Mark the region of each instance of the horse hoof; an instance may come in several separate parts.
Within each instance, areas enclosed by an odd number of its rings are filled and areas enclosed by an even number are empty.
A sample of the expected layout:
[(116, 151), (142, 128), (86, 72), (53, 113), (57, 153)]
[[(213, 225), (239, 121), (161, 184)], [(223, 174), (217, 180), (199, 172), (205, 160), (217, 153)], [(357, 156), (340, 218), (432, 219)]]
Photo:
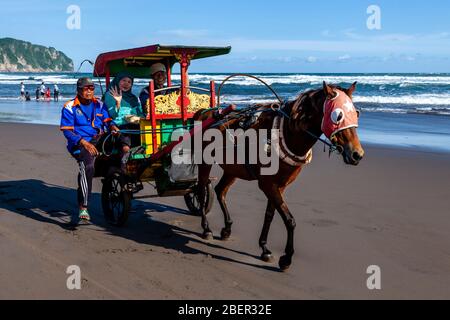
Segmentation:
[(291, 258), (287, 257), (288, 256), (284, 256), (279, 259), (279, 266), (281, 271), (283, 272), (287, 271), (290, 267), (292, 262)]
[(205, 232), (202, 236), (203, 239), (209, 241), (213, 240), (213, 233), (211, 232)]
[(274, 259), (272, 254), (262, 254), (261, 256), (261, 260), (264, 262), (269, 263), (273, 262)]
[(231, 236), (231, 230), (222, 229), (221, 234), (221, 240), (224, 241), (229, 240)]

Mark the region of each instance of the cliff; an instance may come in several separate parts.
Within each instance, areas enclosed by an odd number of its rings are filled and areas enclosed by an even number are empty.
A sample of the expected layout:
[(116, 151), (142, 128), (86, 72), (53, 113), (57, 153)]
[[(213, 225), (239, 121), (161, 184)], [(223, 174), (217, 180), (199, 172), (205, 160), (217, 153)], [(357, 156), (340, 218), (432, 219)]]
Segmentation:
[(23, 41), (10, 38), (0, 38), (0, 72), (69, 72), (73, 71), (73, 61), (62, 52), (52, 47), (47, 47), (36, 45)]

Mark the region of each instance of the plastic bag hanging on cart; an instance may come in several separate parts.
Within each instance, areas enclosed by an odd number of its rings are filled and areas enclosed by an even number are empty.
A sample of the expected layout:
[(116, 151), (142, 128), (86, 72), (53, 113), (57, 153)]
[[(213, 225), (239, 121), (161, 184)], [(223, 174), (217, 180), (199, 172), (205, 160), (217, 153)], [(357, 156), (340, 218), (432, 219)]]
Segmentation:
[(168, 168), (168, 173), (171, 183), (190, 182), (196, 182), (198, 179), (198, 166), (194, 164), (184, 164), (180, 165), (171, 163), (173, 164)]
[[(187, 182), (196, 182), (198, 179), (198, 165), (194, 164), (190, 155), (192, 151), (189, 149), (177, 149), (177, 151), (184, 160), (188, 160), (190, 161), (173, 161), (172, 162), (173, 158), (171, 158), (171, 163), (167, 170), (168, 175), (172, 183)], [(184, 154), (187, 157), (183, 157)], [(176, 158), (178, 160), (181, 158)]]
[[(196, 182), (198, 179), (198, 166), (194, 163), (191, 146), (187, 141), (182, 141), (179, 145), (175, 147), (171, 154), (170, 166), (166, 169), (170, 180), (172, 183), (189, 182)], [(172, 136), (173, 141), (181, 137), (183, 137), (186, 132), (185, 130), (175, 130)]]

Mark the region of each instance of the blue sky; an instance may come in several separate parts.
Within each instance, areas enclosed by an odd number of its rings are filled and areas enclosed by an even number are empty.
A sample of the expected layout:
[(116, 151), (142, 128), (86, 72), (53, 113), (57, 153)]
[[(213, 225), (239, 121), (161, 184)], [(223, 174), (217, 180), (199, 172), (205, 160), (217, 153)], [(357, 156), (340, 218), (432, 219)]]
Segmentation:
[[(320, 1), (274, 0), (182, 1), (178, 0), (166, 1), (120, 1), (42, 0), (38, 1), (2, 0), (2, 9), (0, 13), (0, 37), (12, 37), (47, 46), (52, 46), (64, 52), (75, 61), (76, 68), (84, 58), (94, 59), (102, 52), (142, 46), (156, 43), (194, 45), (230, 45), (234, 48), (231, 55), (196, 62), (192, 65), (191, 72), (345, 72), (450, 72), (450, 0), (411, 1), (361, 0)], [(65, 26), (69, 15), (66, 11), (68, 6), (74, 4), (81, 8), (81, 30), (70, 30)], [(369, 30), (366, 23), (369, 16), (367, 9), (372, 4), (381, 8), (381, 30)]]

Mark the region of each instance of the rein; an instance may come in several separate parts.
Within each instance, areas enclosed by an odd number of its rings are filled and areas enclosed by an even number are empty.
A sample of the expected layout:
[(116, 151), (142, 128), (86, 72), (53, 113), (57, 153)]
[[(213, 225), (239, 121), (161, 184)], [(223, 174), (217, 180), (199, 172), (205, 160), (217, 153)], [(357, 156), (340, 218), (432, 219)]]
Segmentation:
[[(291, 117), (282, 110), (287, 105), (287, 100), (283, 101), (274, 89), (267, 83), (261, 79), (255, 76), (246, 74), (232, 74), (223, 80), (219, 87), (217, 96), (219, 109), (220, 106), (221, 91), (226, 82), (235, 77), (247, 77), (258, 81), (265, 85), (274, 95), (280, 103), (279, 104), (272, 104), (270, 107), (271, 110), (279, 114), (283, 117), (291, 121)], [(314, 134), (308, 130), (302, 130), (313, 138), (323, 143), (324, 147), (328, 146), (330, 155), (335, 152), (341, 155), (344, 151), (342, 146), (334, 144)], [(243, 110), (245, 111), (240, 112), (235, 115), (236, 118), (244, 113), (248, 114), (250, 113), (255, 114), (259, 111), (253, 111), (261, 106), (256, 106)], [(296, 103), (297, 104), (301, 103), (300, 97)], [(223, 122), (229, 121), (229, 119), (225, 120), (224, 118)], [(279, 107), (277, 108), (273, 107), (276, 105)]]

